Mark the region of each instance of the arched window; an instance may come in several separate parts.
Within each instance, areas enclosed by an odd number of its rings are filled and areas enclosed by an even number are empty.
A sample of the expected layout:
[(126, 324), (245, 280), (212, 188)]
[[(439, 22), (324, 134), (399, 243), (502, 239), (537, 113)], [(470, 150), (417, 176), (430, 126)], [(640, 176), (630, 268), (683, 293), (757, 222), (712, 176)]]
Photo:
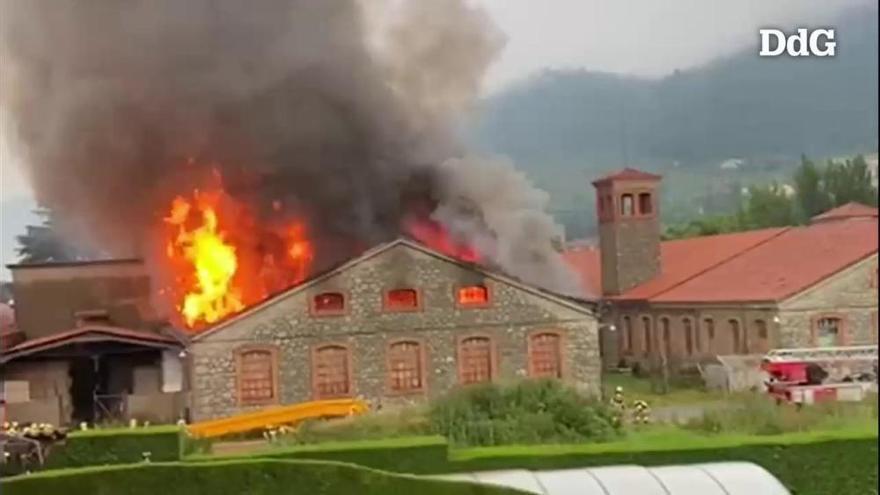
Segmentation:
[(342, 293), (336, 292), (325, 292), (314, 296), (312, 302), (312, 309), (314, 314), (322, 315), (333, 314), (340, 314), (345, 312), (345, 297)]
[(253, 405), (263, 405), (278, 402), (277, 389), (277, 355), (274, 348), (245, 348), (236, 352), (238, 393), (239, 404), (244, 406)]
[(643, 337), (644, 351), (645, 355), (651, 354), (652, 350), (652, 336), (651, 321), (650, 317), (644, 316), (646, 317), (642, 317)]
[(841, 317), (834, 315), (824, 315), (813, 320), (813, 339), (816, 346), (825, 347), (843, 345), (845, 340), (844, 335), (844, 325)]
[(418, 341), (397, 341), (388, 346), (388, 369), (389, 387), (392, 392), (404, 393), (419, 392), (424, 389), (424, 363), (422, 347)]
[(530, 376), (544, 378), (562, 378), (562, 340), (560, 334), (556, 332), (540, 332), (530, 336), (528, 352), (529, 356), (529, 366)]
[(417, 290), (413, 289), (395, 289), (387, 291), (385, 301), (385, 309), (391, 311), (411, 311), (419, 309), (419, 294)]
[(489, 302), (489, 289), (484, 285), (471, 285), (458, 288), (457, 293), (457, 303), (461, 306), (486, 306)]
[(630, 316), (624, 316), (622, 319), (622, 329), (621, 333), (622, 345), (622, 351), (626, 353), (632, 352), (633, 345), (632, 324)]
[(734, 354), (745, 353), (743, 349), (744, 347), (744, 343), (739, 320), (733, 319), (728, 320), (733, 347), (732, 351)]
[(712, 352), (714, 351), (715, 328), (714, 324), (714, 320), (711, 318), (705, 318), (703, 321), (703, 325), (705, 332), (707, 340), (706, 347), (707, 351)]
[(347, 346), (336, 344), (329, 344), (314, 349), (312, 366), (313, 388), (313, 394), (317, 400), (350, 396), (352, 392), (351, 382), (350, 355)]
[(694, 354), (694, 334), (693, 323), (690, 318), (685, 318), (682, 320), (685, 342), (685, 348), (686, 352), (689, 356)]
[(639, 215), (649, 215), (653, 214), (653, 208), (652, 197), (651, 193), (639, 193), (638, 197)]
[(756, 319), (754, 322), (754, 330), (756, 350), (762, 353), (769, 351), (769, 335), (766, 321), (762, 319)]
[(459, 371), (460, 383), (467, 385), (491, 381), (494, 375), (494, 363), (491, 339), (484, 336), (471, 336), (461, 340), (459, 346)]
[(621, 199), (620, 212), (621, 216), (628, 217), (634, 215), (634, 199), (632, 194), (622, 194)]
[(661, 329), (661, 336), (663, 340), (663, 350), (666, 356), (668, 357), (672, 355), (672, 350), (670, 328), (670, 322), (668, 318), (664, 317), (660, 319)]

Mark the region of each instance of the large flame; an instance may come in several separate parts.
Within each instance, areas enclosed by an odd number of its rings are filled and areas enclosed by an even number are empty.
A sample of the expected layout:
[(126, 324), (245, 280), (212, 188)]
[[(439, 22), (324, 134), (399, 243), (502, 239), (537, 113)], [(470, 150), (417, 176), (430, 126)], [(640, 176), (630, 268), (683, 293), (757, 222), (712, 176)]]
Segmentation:
[[(179, 256), (190, 263), (195, 281), (195, 286), (185, 294), (179, 309), (187, 325), (191, 327), (200, 321), (208, 323), (216, 322), (228, 314), (239, 311), (245, 307), (240, 290), (233, 286), (233, 280), (238, 270), (238, 260), (235, 246), (226, 240), (226, 234), (218, 229), (218, 222), (215, 195), (203, 195), (196, 191), (194, 201), (189, 201), (182, 197), (176, 197), (171, 206), (171, 214), (165, 220), (178, 228), (176, 237), (167, 245), (167, 254), (172, 258)], [(196, 216), (197, 225), (193, 228), (188, 228), (187, 224), (191, 214)]]
[[(173, 272), (173, 286), (164, 292), (172, 296), (183, 323), (191, 329), (216, 322), (262, 300), (272, 294), (302, 281), (308, 274), (313, 258), (313, 247), (306, 234), (305, 225), (299, 221), (279, 222), (280, 226), (256, 221), (249, 211), (225, 193), (220, 185), (208, 191), (193, 191), (190, 197), (178, 196), (172, 202), (164, 223), (170, 226), (166, 247), (166, 254)], [(276, 203), (275, 212), (281, 210)]]

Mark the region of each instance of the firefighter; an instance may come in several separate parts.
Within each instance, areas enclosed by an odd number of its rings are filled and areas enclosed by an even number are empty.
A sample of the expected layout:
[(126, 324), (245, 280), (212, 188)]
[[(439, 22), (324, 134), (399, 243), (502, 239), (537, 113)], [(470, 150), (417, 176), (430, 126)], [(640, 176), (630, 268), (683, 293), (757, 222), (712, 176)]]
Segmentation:
[(650, 409), (646, 401), (641, 400), (637, 400), (633, 402), (633, 419), (635, 424), (650, 424)]
[(613, 395), (609, 402), (614, 411), (614, 421), (617, 426), (620, 426), (625, 418), (626, 406), (622, 387), (617, 386)]

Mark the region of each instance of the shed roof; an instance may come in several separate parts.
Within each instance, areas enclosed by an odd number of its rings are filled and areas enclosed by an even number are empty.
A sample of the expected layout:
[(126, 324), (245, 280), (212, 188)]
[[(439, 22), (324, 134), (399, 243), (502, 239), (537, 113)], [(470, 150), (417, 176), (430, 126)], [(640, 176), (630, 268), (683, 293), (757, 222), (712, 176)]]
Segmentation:
[(182, 347), (181, 343), (172, 337), (150, 332), (116, 327), (96, 325), (87, 325), (81, 327), (35, 339), (27, 340), (4, 350), (0, 356), (0, 362), (6, 362), (17, 358), (40, 353), (72, 344), (83, 343), (110, 342), (126, 344), (159, 349), (170, 349)]

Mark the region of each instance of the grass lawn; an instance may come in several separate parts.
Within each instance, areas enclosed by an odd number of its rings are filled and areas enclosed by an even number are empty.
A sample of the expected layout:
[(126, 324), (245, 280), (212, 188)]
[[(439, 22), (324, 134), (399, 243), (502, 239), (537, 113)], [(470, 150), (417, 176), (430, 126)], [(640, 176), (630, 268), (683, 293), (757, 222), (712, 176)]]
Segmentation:
[(651, 407), (655, 409), (659, 407), (696, 404), (718, 402), (740, 394), (730, 394), (714, 391), (707, 391), (698, 383), (670, 383), (670, 389), (668, 393), (660, 393), (653, 390), (651, 380), (634, 376), (630, 374), (607, 371), (603, 374), (602, 382), (603, 386), (603, 396), (607, 401), (613, 395), (615, 388), (619, 386), (623, 388), (624, 396), (628, 404), (638, 399), (647, 401)]

